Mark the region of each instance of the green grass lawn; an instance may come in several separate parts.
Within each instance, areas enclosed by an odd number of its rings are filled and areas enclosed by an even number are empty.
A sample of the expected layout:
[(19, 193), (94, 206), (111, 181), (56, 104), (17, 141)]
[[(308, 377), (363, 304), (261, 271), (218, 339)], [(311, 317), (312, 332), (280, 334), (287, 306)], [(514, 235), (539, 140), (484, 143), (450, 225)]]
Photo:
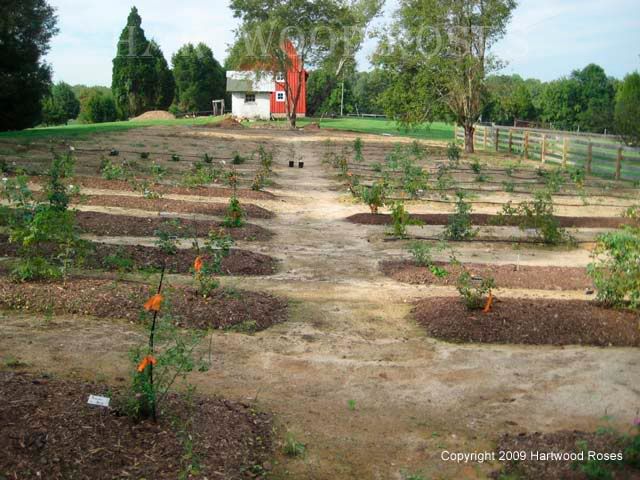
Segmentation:
[(453, 140), (454, 133), (453, 124), (449, 124), (441, 122), (435, 122), (431, 124), (425, 124), (409, 130), (400, 128), (395, 122), (384, 119), (362, 118), (348, 118), (322, 119), (304, 118), (297, 122), (301, 126), (320, 121), (321, 127), (371, 134), (389, 134), (395, 136), (400, 136), (428, 140), (444, 141), (449, 142)]
[(125, 121), (96, 124), (71, 124), (66, 126), (46, 127), (40, 127), (14, 132), (0, 132), (0, 139), (35, 140), (46, 138), (72, 138), (85, 137), (90, 135), (124, 131), (151, 126), (169, 126), (192, 125), (201, 125), (218, 122), (224, 117), (202, 117), (185, 119), (165, 120)]
[[(186, 119), (134, 121), (126, 121), (97, 124), (71, 124), (66, 126), (48, 127), (39, 127), (16, 132), (0, 132), (0, 139), (11, 139), (28, 141), (49, 138), (76, 138), (99, 134), (111, 133), (152, 126), (163, 126), (202, 125), (220, 121), (224, 117), (202, 117)], [(385, 134), (429, 140), (445, 141), (447, 142), (453, 140), (453, 125), (439, 122), (428, 125), (426, 124), (409, 130), (399, 128), (395, 122), (382, 119), (352, 118), (340, 118), (338, 119), (321, 119), (321, 126), (325, 128), (381, 135)], [(298, 125), (303, 126), (320, 120), (311, 118), (298, 119)]]

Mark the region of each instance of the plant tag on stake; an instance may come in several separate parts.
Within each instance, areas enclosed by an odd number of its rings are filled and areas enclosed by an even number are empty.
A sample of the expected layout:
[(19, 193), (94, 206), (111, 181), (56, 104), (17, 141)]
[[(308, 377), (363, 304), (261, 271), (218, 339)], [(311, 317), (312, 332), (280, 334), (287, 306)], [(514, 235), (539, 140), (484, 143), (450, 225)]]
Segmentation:
[(102, 396), (90, 395), (87, 403), (90, 405), (104, 407), (109, 407), (110, 402), (110, 398)]

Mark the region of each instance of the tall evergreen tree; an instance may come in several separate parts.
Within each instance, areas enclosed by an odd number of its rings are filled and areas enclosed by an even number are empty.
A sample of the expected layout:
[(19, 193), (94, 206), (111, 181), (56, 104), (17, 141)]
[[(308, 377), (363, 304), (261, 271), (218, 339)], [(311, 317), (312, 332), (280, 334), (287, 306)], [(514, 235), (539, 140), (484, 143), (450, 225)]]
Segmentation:
[(201, 43), (194, 47), (191, 43), (179, 48), (172, 58), (176, 87), (176, 101), (178, 108), (182, 111), (209, 111), (212, 107), (211, 101), (215, 99), (222, 99), (225, 95), (225, 71), (214, 57), (211, 48)]
[(170, 74), (167, 63), (159, 47), (155, 42), (147, 40), (142, 26), (142, 20), (136, 7), (133, 7), (129, 15), (126, 26), (122, 31), (118, 44), (116, 56), (113, 61), (112, 90), (120, 118), (134, 117), (150, 110), (167, 107), (173, 99)]
[(57, 32), (55, 10), (44, 0), (3, 0), (2, 5), (2, 15), (0, 19), (0, 130), (18, 130), (34, 126), (40, 121), (41, 115), (42, 101), (49, 91), (51, 80), (51, 69), (42, 59), (49, 49), (50, 40)]

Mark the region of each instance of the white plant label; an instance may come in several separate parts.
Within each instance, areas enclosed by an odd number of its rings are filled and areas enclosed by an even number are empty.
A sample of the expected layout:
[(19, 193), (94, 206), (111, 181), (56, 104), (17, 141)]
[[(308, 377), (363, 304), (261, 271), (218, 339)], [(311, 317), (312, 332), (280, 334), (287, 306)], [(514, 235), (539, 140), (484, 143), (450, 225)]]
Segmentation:
[(102, 396), (90, 395), (87, 403), (90, 405), (105, 407), (109, 407), (110, 402), (110, 398)]

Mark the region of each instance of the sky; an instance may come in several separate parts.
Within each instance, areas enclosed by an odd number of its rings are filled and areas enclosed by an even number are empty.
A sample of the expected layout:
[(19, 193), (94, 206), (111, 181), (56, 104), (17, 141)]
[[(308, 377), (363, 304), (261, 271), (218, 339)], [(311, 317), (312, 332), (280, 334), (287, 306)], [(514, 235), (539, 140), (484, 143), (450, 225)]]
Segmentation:
[[(169, 62), (172, 54), (185, 44), (203, 42), (211, 47), (216, 58), (222, 63), (226, 55), (227, 45), (233, 41), (233, 30), (239, 25), (228, 7), (228, 0), (108, 0), (49, 0), (57, 9), (60, 33), (53, 39), (47, 60), (53, 67), (55, 80), (75, 84), (110, 86), (111, 70), (117, 42), (131, 8), (135, 4), (139, 10), (147, 38), (157, 40)], [(516, 73), (525, 78), (536, 78), (546, 81), (558, 78), (590, 63), (600, 64), (610, 76), (621, 78), (628, 73), (640, 69), (640, 7), (637, 0), (520, 0), (504, 38), (495, 45), (494, 51), (507, 64), (501, 73)], [(368, 39), (358, 57), (359, 69), (366, 70), (370, 68), (368, 57), (375, 49), (376, 39)], [(387, 0), (383, 16), (375, 21), (379, 25), (388, 22), (397, 5), (397, 0)]]

